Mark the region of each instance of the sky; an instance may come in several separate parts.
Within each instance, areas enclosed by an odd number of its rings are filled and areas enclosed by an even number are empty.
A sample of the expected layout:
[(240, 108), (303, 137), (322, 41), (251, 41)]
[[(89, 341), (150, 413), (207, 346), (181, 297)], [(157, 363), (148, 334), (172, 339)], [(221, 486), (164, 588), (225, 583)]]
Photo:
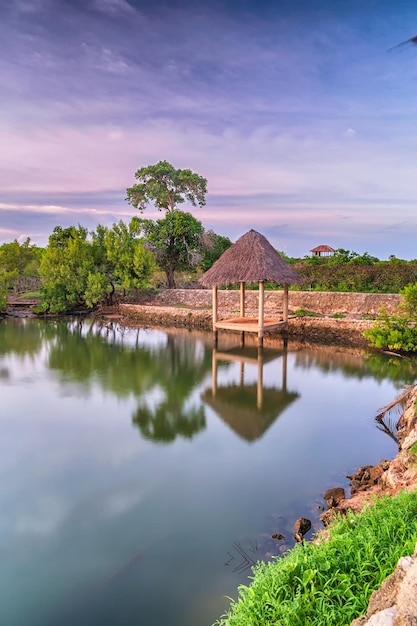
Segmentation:
[[(325, 244), (387, 259), (391, 254), (404, 259), (417, 259), (417, 45), (396, 46), (417, 34), (417, 6), (410, 0), (115, 0), (0, 0), (0, 243), (30, 237), (33, 243), (45, 246), (54, 226), (83, 225), (92, 230), (100, 223), (108, 226), (140, 214), (124, 200), (138, 168), (166, 159), (177, 168), (188, 168), (208, 179), (208, 192), (204, 208), (181, 205), (203, 223), (204, 227), (235, 240), (251, 228), (260, 231), (278, 249), (291, 256), (304, 257), (314, 246)], [(162, 215), (150, 207), (145, 217), (158, 218)]]

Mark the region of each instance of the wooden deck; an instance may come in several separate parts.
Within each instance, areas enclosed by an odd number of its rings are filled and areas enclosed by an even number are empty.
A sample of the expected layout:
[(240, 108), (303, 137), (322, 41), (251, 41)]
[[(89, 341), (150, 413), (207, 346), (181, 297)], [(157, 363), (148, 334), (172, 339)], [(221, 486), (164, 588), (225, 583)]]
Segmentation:
[(243, 317), (236, 317), (217, 321), (213, 325), (215, 329), (231, 330), (243, 332), (252, 332), (257, 333), (261, 330), (266, 332), (287, 327), (287, 322), (280, 318), (264, 318), (263, 325), (260, 329), (257, 318)]

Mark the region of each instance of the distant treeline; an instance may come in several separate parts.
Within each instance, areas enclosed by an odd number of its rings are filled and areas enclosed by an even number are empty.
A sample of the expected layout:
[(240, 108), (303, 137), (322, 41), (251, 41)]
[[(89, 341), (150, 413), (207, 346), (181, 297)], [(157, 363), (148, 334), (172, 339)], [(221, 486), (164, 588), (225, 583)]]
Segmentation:
[(338, 263), (324, 262), (318, 264), (307, 261), (298, 261), (294, 264), (294, 268), (304, 281), (298, 288), (302, 290), (382, 293), (397, 293), (408, 284), (417, 282), (417, 261), (401, 261), (395, 258), (389, 261), (375, 261), (369, 264), (363, 264), (347, 262)]

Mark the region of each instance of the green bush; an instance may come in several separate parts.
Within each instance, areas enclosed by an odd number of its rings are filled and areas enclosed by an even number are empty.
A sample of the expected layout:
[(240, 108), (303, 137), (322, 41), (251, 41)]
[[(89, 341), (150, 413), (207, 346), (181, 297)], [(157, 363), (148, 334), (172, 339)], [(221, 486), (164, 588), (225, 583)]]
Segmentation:
[(403, 298), (402, 302), (399, 308), (399, 315), (390, 317), (387, 313), (385, 309), (382, 309), (373, 328), (364, 331), (364, 337), (370, 341), (371, 346), (380, 349), (386, 349), (404, 352), (417, 352), (417, 327), (415, 322), (415, 318), (417, 313), (417, 282), (406, 286), (400, 292)]

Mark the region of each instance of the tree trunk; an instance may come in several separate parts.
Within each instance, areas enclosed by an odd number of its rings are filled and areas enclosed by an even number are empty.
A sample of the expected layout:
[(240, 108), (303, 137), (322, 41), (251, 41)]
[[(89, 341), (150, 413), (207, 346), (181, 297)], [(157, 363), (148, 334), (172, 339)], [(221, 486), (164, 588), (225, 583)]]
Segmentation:
[(168, 289), (172, 289), (176, 288), (175, 280), (174, 275), (174, 271), (173, 267), (170, 265), (165, 268), (165, 269), (167, 284)]

